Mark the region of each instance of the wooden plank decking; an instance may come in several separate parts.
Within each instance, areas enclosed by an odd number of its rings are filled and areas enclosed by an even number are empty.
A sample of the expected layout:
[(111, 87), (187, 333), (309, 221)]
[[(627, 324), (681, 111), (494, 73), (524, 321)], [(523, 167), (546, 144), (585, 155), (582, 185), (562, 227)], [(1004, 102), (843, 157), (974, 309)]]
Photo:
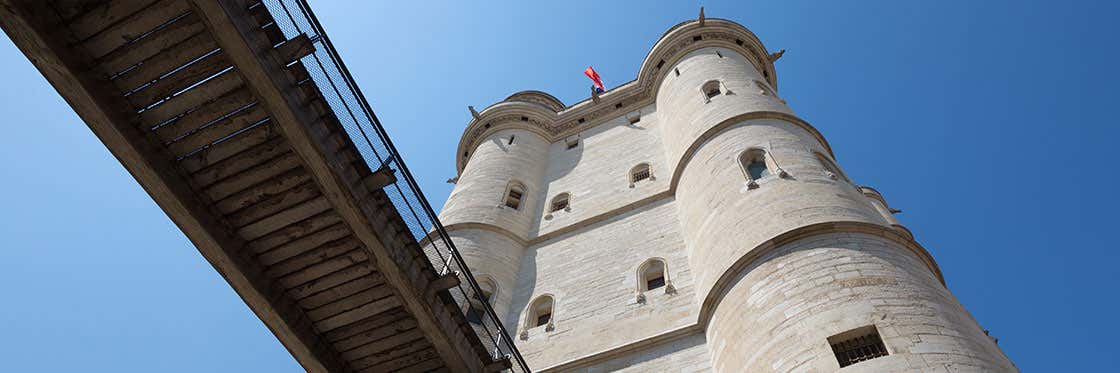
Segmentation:
[(306, 369), (321, 372), (427, 371), (432, 370), (479, 371), (492, 362), (454, 303), (429, 291), (437, 276), (384, 192), (362, 182), (373, 175), (301, 64), (287, 65), (312, 48), (306, 37), (287, 42), (262, 5), (244, 1), (132, 0), (95, 1), (85, 0), (34, 1), (0, 0), (0, 25), (74, 109)]

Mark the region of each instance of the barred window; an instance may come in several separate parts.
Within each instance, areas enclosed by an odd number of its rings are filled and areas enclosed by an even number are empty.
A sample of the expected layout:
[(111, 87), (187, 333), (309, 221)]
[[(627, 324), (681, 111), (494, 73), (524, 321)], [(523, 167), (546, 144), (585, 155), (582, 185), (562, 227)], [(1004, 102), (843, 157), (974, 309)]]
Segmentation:
[(651, 179), (651, 172), (649, 164), (643, 163), (638, 165), (631, 169), (630, 174), (630, 179), (631, 185), (640, 181)]
[(550, 208), (550, 212), (553, 212), (567, 209), (569, 206), (569, 193), (562, 193), (554, 197), (551, 203)]
[(844, 367), (864, 361), (880, 357), (889, 355), (885, 345), (882, 340), (874, 325), (870, 325), (835, 335), (827, 339), (838, 361), (840, 367)]
[(715, 80), (704, 83), (701, 89), (705, 93), (705, 98), (709, 100), (716, 96), (720, 95), (722, 92), (720, 86), (720, 82)]
[(548, 295), (542, 295), (535, 300), (530, 307), (527, 319), (529, 328), (533, 328), (550, 324), (552, 320), (554, 303), (553, 298)]
[(516, 181), (514, 181), (509, 184), (507, 193), (504, 202), (505, 206), (515, 210), (519, 210), (525, 191), (524, 185)]

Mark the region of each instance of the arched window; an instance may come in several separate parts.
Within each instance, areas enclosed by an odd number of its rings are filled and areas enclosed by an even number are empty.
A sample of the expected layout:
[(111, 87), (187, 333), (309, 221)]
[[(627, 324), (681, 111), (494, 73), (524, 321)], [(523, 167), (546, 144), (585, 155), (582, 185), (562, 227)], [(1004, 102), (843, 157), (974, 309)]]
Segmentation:
[(552, 296), (548, 295), (542, 295), (532, 302), (528, 310), (527, 309), (526, 329), (530, 329), (542, 326), (550, 326), (553, 324), (554, 306), (554, 302)]
[(646, 299), (645, 293), (652, 290), (662, 289), (665, 293), (669, 294), (676, 293), (668, 275), (667, 265), (665, 260), (661, 258), (650, 258), (641, 264), (638, 268), (636, 273), (637, 285), (636, 283), (637, 299), (638, 303), (645, 303)]
[(766, 153), (763, 149), (752, 148), (745, 151), (739, 156), (739, 162), (741, 167), (749, 182), (752, 184), (771, 173), (767, 164)]
[(706, 102), (710, 100), (714, 97), (722, 94), (721, 85), (718, 80), (712, 80), (707, 82), (702, 85), (701, 89), (705, 97)]
[(476, 324), (482, 324), (483, 316), (485, 313), (485, 308), (484, 303), (492, 303), (492, 300), (495, 294), (495, 288), (493, 284), (490, 280), (483, 278), (478, 278), (478, 284), (482, 293), (477, 293), (469, 299), (469, 307), (466, 314), (466, 317), (469, 322)]
[(653, 259), (648, 261), (647, 261), (640, 272), (641, 280), (640, 285), (642, 291), (654, 290), (666, 286), (665, 265), (663, 261), (659, 259)]
[(566, 210), (569, 208), (570, 198), (570, 194), (565, 192), (558, 195), (553, 198), (550, 204), (550, 212), (554, 212), (562, 210)]
[(508, 186), (504, 202), (504, 205), (515, 210), (519, 210), (525, 191), (525, 185), (517, 181), (511, 181)]
[(845, 181), (849, 181), (849, 180), (830, 159), (819, 152), (814, 152), (814, 154), (818, 160), (821, 164), (824, 170), (824, 174), (828, 177), (832, 179), (841, 179)]
[(652, 180), (653, 178), (650, 167), (648, 163), (643, 163), (636, 166), (630, 170), (629, 175), (630, 183), (630, 187), (634, 187), (635, 183), (645, 180)]

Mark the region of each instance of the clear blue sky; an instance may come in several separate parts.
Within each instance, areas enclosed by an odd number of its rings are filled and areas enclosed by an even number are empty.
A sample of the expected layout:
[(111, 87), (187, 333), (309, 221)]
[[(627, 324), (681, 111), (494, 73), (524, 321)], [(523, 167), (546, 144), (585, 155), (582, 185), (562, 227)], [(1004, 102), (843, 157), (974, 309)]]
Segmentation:
[[(1114, 140), (1120, 133), (1117, 118), (1119, 3), (1104, 1), (1054, 2), (1002, 1), (732, 1), (704, 1), (708, 16), (731, 19), (747, 26), (772, 50), (789, 50), (777, 65), (780, 92), (794, 110), (828, 137), (843, 168), (856, 182), (879, 189), (940, 264), (950, 288), (1018, 366), (1027, 371), (1114, 371), (1120, 369), (1120, 354), (1114, 353), (1120, 299), (1117, 236), (1111, 234), (1119, 210)], [(299, 366), (14, 46), (0, 37), (0, 68), (6, 79), (0, 94), (0, 207), (0, 277), (5, 300), (0, 308), (0, 359), (6, 371), (156, 371), (179, 372), (300, 371)], [(440, 207), (450, 190), (455, 145), (470, 116), (465, 106), (485, 107), (517, 91), (538, 88), (570, 104), (586, 97), (589, 83), (580, 72), (592, 63), (611, 87), (632, 80), (645, 53), (668, 27), (697, 15), (699, 2), (640, 2), (625, 4), (537, 2), (424, 4), (416, 1), (315, 1), (312, 5), (435, 207)]]

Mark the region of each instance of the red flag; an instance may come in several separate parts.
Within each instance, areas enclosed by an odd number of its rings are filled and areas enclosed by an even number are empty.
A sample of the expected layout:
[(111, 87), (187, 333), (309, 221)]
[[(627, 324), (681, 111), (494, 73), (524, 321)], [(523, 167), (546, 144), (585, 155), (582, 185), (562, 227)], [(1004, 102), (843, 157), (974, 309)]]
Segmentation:
[(586, 76), (593, 80), (594, 84), (599, 90), (600, 92), (604, 92), (605, 88), (600, 77), (590, 65), (584, 72)]

